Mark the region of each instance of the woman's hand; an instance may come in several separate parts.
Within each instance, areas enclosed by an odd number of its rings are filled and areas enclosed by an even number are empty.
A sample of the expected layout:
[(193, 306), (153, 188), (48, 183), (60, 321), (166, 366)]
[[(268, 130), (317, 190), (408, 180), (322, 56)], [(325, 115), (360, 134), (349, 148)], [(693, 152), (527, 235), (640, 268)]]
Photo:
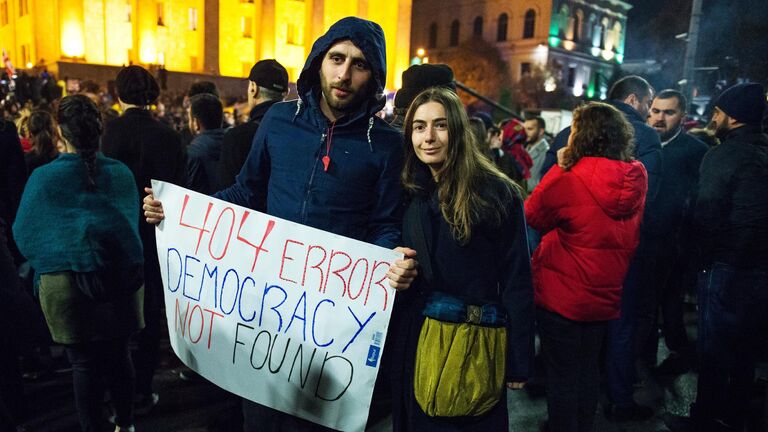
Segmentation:
[(567, 146), (558, 150), (556, 154), (557, 154), (557, 164), (561, 167), (563, 167), (563, 161), (564, 153), (567, 147)]
[(404, 247), (398, 247), (393, 250), (404, 254), (404, 259), (395, 261), (393, 265), (390, 266), (387, 276), (391, 287), (398, 291), (408, 289), (411, 285), (418, 273), (417, 269), (418, 263), (415, 259), (417, 254), (415, 250)]
[(155, 200), (151, 188), (146, 188), (144, 189), (147, 194), (143, 200), (143, 207), (144, 213), (146, 220), (149, 224), (156, 225), (160, 223), (164, 218), (164, 214), (161, 201)]
[(507, 384), (507, 388), (511, 390), (518, 390), (523, 389), (526, 383), (524, 382), (508, 382)]

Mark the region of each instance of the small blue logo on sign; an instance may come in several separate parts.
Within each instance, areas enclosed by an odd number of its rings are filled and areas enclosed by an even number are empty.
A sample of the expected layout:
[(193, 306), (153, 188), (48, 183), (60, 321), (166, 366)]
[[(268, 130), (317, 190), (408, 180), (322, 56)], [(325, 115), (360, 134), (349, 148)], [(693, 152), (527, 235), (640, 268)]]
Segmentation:
[(376, 367), (377, 365), (380, 353), (380, 348), (376, 346), (372, 345), (371, 345), (369, 349), (368, 355), (366, 360), (366, 364), (367, 366)]

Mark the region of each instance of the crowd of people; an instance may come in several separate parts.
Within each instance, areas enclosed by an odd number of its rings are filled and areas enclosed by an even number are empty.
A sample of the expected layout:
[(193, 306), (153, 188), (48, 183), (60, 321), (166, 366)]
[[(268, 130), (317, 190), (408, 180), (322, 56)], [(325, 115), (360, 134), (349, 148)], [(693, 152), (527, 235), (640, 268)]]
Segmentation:
[[(695, 366), (698, 372), (697, 395), (688, 418), (670, 418), (669, 428), (693, 431), (743, 431), (753, 380), (768, 324), (768, 136), (762, 131), (767, 94), (761, 84), (737, 84), (718, 96), (710, 125), (690, 131), (685, 126), (688, 101), (678, 90), (655, 91), (644, 78), (629, 75), (613, 83), (606, 102), (589, 102), (574, 110), (572, 124), (552, 137), (541, 117), (495, 121), (483, 112), (469, 116), (457, 93), (449, 65), (414, 65), (403, 73), (403, 88), (395, 95), (393, 119), (382, 118), (387, 57), (383, 30), (373, 22), (348, 16), (333, 25), (314, 44), (297, 81), (298, 99), (287, 101), (288, 73), (276, 60), (259, 60), (248, 75), (247, 119), (228, 118), (215, 84), (201, 81), (170, 103), (153, 76), (140, 66), (124, 67), (115, 78), (116, 103), (90, 91), (44, 104), (7, 110), (0, 124), (0, 320), (0, 428), (11, 431), (25, 416), (16, 332), (41, 327), (51, 341), (63, 345), (72, 368), (75, 400), (82, 431), (134, 431), (135, 416), (148, 413), (162, 397), (152, 385), (163, 335), (163, 289), (155, 241), (155, 227), (164, 220), (163, 204), (152, 195), (150, 179), (169, 182), (271, 215), (402, 252), (387, 274), (391, 288), (397, 290), (384, 363), (373, 396), (391, 417), (394, 430), (509, 430), (507, 391), (544, 385), (549, 412), (540, 429), (553, 432), (592, 431), (604, 376), (607, 418), (617, 422), (649, 419), (655, 412), (632, 399), (635, 386), (645, 373), (678, 375)], [(243, 398), (244, 431), (327, 429)], [(698, 336), (692, 343), (683, 320), (685, 295), (697, 296)], [(37, 308), (46, 325), (29, 326), (15, 311), (20, 301)], [(660, 332), (671, 355), (657, 360)], [(104, 389), (108, 389), (112, 416), (104, 415)]]

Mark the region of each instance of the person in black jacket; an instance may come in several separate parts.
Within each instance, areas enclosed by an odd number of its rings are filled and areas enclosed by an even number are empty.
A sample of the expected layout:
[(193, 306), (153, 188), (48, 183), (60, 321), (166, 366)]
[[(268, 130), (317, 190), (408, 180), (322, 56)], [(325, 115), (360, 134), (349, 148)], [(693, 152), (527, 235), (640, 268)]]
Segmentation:
[(683, 296), (685, 284), (694, 279), (688, 276), (693, 254), (689, 227), (699, 176), (698, 170), (704, 155), (708, 150), (707, 145), (685, 132), (682, 127), (686, 114), (687, 100), (683, 94), (675, 90), (664, 90), (657, 95), (651, 106), (648, 124), (660, 134), (664, 163), (664, 168), (659, 192), (652, 207), (646, 209), (650, 216), (645, 220), (647, 232), (651, 233), (657, 246), (649, 271), (649, 281), (653, 286), (647, 290), (648, 298), (645, 315), (649, 316), (648, 325), (644, 326), (645, 333), (636, 335), (642, 351), (641, 355), (650, 366), (655, 366), (658, 346), (657, 315), (660, 307), (663, 318), (663, 331), (665, 343), (671, 354), (656, 370), (661, 374), (676, 375), (687, 371), (693, 352), (690, 348), (683, 320)]
[[(156, 101), (159, 95), (159, 87), (150, 73), (141, 67), (133, 65), (122, 69), (116, 77), (116, 88), (123, 115), (108, 124), (102, 139), (102, 150), (105, 156), (116, 159), (126, 164), (133, 173), (139, 195), (144, 195), (144, 189), (151, 187), (151, 178), (184, 186), (186, 178), (186, 155), (179, 135), (174, 130), (154, 119), (149, 110), (149, 106)], [(137, 336), (138, 347), (134, 355), (136, 374), (137, 414), (142, 414), (150, 409), (157, 403), (159, 396), (152, 390), (152, 380), (159, 356), (160, 336), (165, 329), (162, 323), (163, 289), (155, 239), (155, 227), (140, 217), (139, 232), (143, 245), (145, 263), (144, 267), (145, 283), (144, 313), (146, 326)]]
[(27, 171), (22, 148), (17, 130), (13, 122), (0, 119), (0, 219), (5, 220), (8, 225), (5, 229), (5, 234), (8, 239), (8, 246), (12, 253), (17, 267), (23, 260), (14, 243), (10, 227), (15, 219), (16, 214), (27, 177)]
[(700, 179), (694, 220), (705, 269), (698, 275), (699, 325), (698, 338), (699, 372), (696, 403), (691, 410), (695, 431), (742, 431), (748, 408), (756, 362), (768, 324), (768, 207), (768, 136), (761, 131), (761, 123), (766, 106), (766, 89), (758, 83), (737, 84), (722, 93), (717, 99), (710, 127), (723, 142), (705, 155), (700, 170)]
[(284, 100), (288, 90), (288, 74), (286, 70), (280, 63), (273, 59), (258, 61), (252, 68), (249, 75), (248, 92), (248, 103), (250, 110), (248, 122), (228, 130), (223, 139), (219, 164), (219, 179), (221, 188), (226, 188), (235, 183), (235, 178), (240, 171), (251, 148), (251, 144), (262, 119), (270, 107), (276, 103)]

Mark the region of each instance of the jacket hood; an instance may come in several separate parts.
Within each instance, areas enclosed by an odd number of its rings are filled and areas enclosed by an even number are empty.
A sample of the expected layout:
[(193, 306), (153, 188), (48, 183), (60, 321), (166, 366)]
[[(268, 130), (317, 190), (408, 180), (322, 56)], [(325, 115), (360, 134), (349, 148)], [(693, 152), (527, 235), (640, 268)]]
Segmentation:
[(583, 182), (590, 194), (607, 215), (614, 219), (623, 219), (631, 216), (643, 208), (648, 185), (647, 175), (645, 169), (639, 161), (625, 162), (599, 157), (584, 157), (572, 167), (571, 172)]
[(326, 33), (316, 40), (297, 81), (297, 90), (302, 102), (306, 103), (311, 91), (319, 88), (320, 83), (319, 72), (323, 57), (330, 47), (335, 43), (342, 40), (349, 40), (362, 51), (371, 67), (375, 84), (375, 100), (365, 103), (367, 114), (373, 114), (381, 110), (384, 106), (386, 101), (383, 95), (386, 77), (386, 53), (384, 32), (377, 23), (355, 17), (346, 17), (333, 24)]

